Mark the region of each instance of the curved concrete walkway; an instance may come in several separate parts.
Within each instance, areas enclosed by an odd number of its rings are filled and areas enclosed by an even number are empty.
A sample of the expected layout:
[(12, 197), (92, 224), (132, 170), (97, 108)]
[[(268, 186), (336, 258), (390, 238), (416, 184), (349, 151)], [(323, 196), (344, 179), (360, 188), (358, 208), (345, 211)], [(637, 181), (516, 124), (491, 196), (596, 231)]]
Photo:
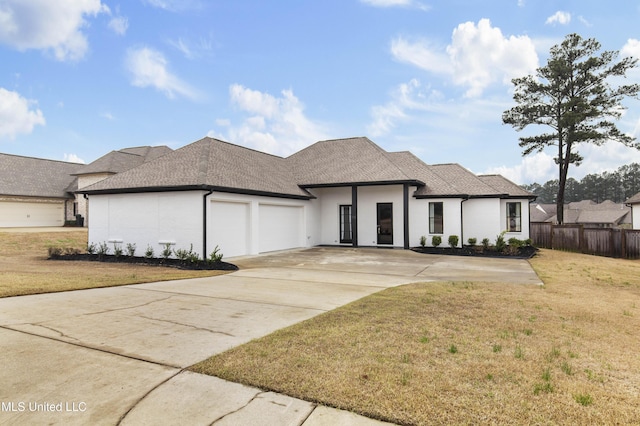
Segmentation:
[(314, 248), (233, 260), (242, 270), (225, 276), (0, 299), (0, 339), (2, 343), (0, 379), (0, 424), (151, 424), (205, 424), (326, 425), (345, 424), (360, 425), (381, 423), (351, 413), (319, 406), (305, 401), (189, 372), (185, 368), (212, 355), (340, 306), (386, 288), (413, 282), (440, 280), (471, 281), (502, 281), (526, 284), (542, 284), (527, 262), (520, 260), (466, 258), (422, 255), (401, 250)]

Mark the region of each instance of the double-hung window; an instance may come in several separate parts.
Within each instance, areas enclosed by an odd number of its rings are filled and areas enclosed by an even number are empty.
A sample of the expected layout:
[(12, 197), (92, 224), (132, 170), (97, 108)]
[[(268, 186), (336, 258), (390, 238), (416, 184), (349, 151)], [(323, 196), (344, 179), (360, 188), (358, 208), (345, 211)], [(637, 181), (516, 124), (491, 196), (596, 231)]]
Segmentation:
[(429, 202), (429, 234), (443, 234), (443, 202)]
[(505, 205), (507, 206), (507, 226), (506, 228), (508, 232), (521, 232), (521, 202), (509, 202)]

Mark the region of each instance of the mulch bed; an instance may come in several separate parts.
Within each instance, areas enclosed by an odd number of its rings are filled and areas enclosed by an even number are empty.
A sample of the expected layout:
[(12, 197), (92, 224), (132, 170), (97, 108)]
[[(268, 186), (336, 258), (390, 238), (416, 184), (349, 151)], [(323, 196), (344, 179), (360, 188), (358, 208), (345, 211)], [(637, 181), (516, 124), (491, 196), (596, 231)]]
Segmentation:
[(222, 261), (216, 262), (209, 262), (201, 260), (197, 262), (189, 262), (178, 259), (170, 258), (152, 258), (138, 257), (108, 255), (86, 254), (63, 254), (59, 255), (51, 255), (48, 260), (65, 260), (88, 261), (92, 261), (112, 263), (123, 263), (170, 267), (189, 270), (226, 270), (230, 271), (239, 269), (236, 265)]
[(480, 246), (465, 246), (461, 248), (439, 247), (417, 247), (410, 249), (419, 253), (445, 255), (467, 256), (482, 257), (500, 258), (523, 259), (528, 259), (533, 257), (538, 251), (538, 249), (532, 246), (528, 246), (520, 247), (515, 253), (501, 252), (494, 250), (490, 248), (485, 250)]

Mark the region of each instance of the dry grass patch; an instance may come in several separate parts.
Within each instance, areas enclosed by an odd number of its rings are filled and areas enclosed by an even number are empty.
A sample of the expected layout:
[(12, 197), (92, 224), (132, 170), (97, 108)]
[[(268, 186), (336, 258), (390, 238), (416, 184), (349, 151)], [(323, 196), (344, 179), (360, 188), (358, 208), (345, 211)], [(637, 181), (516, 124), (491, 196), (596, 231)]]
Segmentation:
[(87, 231), (74, 229), (66, 232), (30, 232), (26, 233), (0, 232), (0, 297), (23, 295), (102, 287), (219, 275), (225, 271), (190, 271), (171, 268), (141, 265), (113, 264), (94, 262), (70, 261), (53, 261), (47, 260), (48, 247), (75, 248), (85, 251), (87, 244)]
[(193, 367), (197, 371), (402, 424), (528, 424), (535, 423), (584, 424), (640, 424), (640, 337), (640, 262), (619, 260), (544, 250), (530, 262), (545, 282), (545, 287), (491, 283), (428, 283), (407, 285), (386, 290), (211, 358)]

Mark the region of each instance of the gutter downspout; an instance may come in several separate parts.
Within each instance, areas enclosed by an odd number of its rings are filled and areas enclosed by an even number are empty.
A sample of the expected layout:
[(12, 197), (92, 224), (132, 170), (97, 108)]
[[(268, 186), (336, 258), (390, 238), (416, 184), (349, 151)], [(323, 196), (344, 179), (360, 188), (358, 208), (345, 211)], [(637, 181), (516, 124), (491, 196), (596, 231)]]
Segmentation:
[(203, 196), (203, 250), (202, 259), (206, 261), (207, 255), (207, 216), (207, 197), (213, 193), (213, 189), (209, 189)]
[(463, 207), (463, 203), (469, 200), (469, 196), (466, 196), (466, 198), (463, 198), (460, 203), (460, 209), (461, 207), (460, 214), (461, 223), (460, 234), (461, 232), (460, 238), (460, 243), (462, 248), (464, 245), (464, 224)]

